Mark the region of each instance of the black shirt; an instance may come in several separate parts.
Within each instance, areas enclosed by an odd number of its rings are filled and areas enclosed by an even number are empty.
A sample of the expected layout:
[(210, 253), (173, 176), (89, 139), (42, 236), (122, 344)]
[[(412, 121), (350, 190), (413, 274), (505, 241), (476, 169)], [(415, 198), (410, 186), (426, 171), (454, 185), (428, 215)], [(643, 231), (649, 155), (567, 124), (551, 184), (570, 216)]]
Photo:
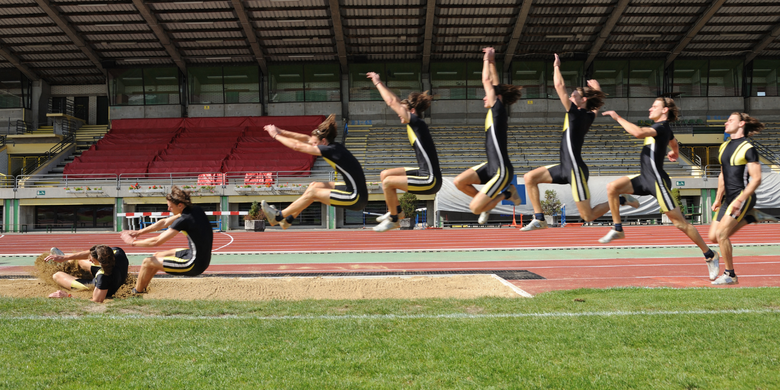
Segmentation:
[(585, 137), (588, 132), (591, 125), (595, 118), (595, 113), (586, 109), (579, 109), (575, 104), (571, 104), (570, 108), (566, 115), (560, 147), (560, 162), (577, 162), (582, 163), (581, 152)]
[(410, 120), (407, 126), (407, 132), (408, 138), (415, 152), (418, 163), (418, 167), (423, 171), (427, 172), (435, 176), (440, 176), (440, 170), (437, 152), (427, 124), (415, 114), (410, 114)]
[(362, 194), (367, 194), (368, 192), (366, 185), (365, 178), (361, 165), (358, 161), (342, 144), (334, 142), (327, 145), (317, 145), (324, 160), (342, 177), (349, 191), (356, 191)]
[(128, 272), (129, 262), (127, 256), (121, 248), (116, 247), (112, 247), (115, 259), (115, 264), (111, 274), (107, 276), (102, 268), (96, 273), (94, 281), (96, 289), (104, 290), (108, 290), (106, 297), (109, 298), (113, 296), (122, 284), (126, 281)]
[(725, 195), (727, 199), (732, 199), (739, 195), (745, 188), (749, 182), (750, 177), (747, 167), (747, 163), (759, 162), (759, 155), (751, 143), (747, 141), (747, 138), (739, 138), (741, 139), (727, 141), (721, 145), (719, 153), (719, 162), (721, 163), (725, 188)]
[(200, 207), (192, 205), (185, 208), (180, 215), (180, 217), (174, 221), (170, 228), (184, 233), (188, 239), (190, 249), (192, 250), (193, 256), (197, 261), (199, 265), (208, 267), (210, 261), (213, 239), (213, 232), (210, 221)]
[(663, 167), (664, 161), (667, 155), (667, 148), (670, 141), (674, 139), (674, 135), (667, 121), (655, 122), (651, 127), (657, 132), (656, 136), (644, 138), (644, 143), (640, 159), (641, 172), (644, 174), (653, 174), (657, 172), (663, 171)]

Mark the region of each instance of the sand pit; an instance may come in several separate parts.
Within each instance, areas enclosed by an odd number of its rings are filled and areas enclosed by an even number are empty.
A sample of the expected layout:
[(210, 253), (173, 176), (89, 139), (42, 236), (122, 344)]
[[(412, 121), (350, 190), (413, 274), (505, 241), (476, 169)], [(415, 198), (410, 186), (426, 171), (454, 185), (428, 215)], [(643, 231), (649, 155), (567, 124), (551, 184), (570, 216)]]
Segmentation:
[[(274, 278), (263, 277), (227, 278), (216, 277), (176, 278), (157, 278), (152, 281), (148, 293), (140, 296), (144, 299), (251, 301), (323, 299), (404, 299), (427, 298), (451, 298), (466, 299), (484, 297), (503, 297), (516, 298), (521, 296), (499, 279), (490, 275), (453, 275), (449, 276), (325, 277), (296, 277)], [(81, 270), (73, 263), (52, 264), (42, 261), (48, 253), (38, 257), (34, 273), (37, 279), (0, 279), (0, 296), (23, 298), (45, 297), (58, 289), (51, 277), (56, 271), (63, 271), (81, 277)], [(135, 274), (130, 274), (126, 282), (115, 295), (115, 299), (127, 298), (135, 282)], [(74, 299), (90, 299), (93, 291), (71, 292)]]
[[(200, 278), (162, 278), (153, 280), (148, 293), (143, 295), (143, 299), (212, 300), (256, 301), (275, 300), (334, 299), (379, 299), (454, 298), (466, 299), (484, 297), (521, 297), (516, 292), (490, 275), (456, 275), (429, 277), (424, 276), (404, 277), (347, 278), (316, 277), (312, 278), (220, 278), (216, 277)], [(0, 279), (0, 296), (24, 298), (45, 297), (57, 289), (42, 280), (30, 279)], [(73, 293), (74, 298), (89, 299), (91, 292)]]

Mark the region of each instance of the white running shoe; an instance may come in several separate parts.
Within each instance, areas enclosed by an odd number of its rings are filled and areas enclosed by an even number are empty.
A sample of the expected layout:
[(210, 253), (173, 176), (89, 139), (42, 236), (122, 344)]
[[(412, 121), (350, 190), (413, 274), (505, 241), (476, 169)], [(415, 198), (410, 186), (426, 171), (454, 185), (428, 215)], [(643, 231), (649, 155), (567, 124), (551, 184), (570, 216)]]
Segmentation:
[(711, 282), (711, 284), (716, 285), (727, 285), (738, 284), (738, 279), (736, 275), (732, 277), (724, 273), (719, 277), (715, 280)]
[(266, 218), (273, 227), (279, 223), (280, 222), (276, 221), (276, 216), (278, 212), (276, 208), (274, 206), (270, 205), (264, 200), (262, 200), (261, 205), (261, 207), (266, 217)]
[(534, 219), (528, 224), (519, 230), (522, 231), (530, 231), (535, 230), (544, 229), (548, 228), (548, 224), (543, 220), (538, 220)]
[[(376, 218), (376, 220), (379, 224), (380, 223), (386, 220), (389, 220), (391, 216), (390, 212), (388, 210), (388, 212)], [(405, 215), (403, 211), (401, 211), (398, 215), (398, 219), (404, 219), (405, 217)]]
[(508, 188), (508, 192), (509, 191), (511, 196), (506, 200), (508, 200), (512, 201), (514, 205), (520, 205), (522, 201), (522, 200), (516, 189), (515, 185), (511, 184), (510, 184)]
[(52, 247), (50, 250), (50, 254), (57, 256), (63, 256), (65, 255), (64, 252), (59, 249), (55, 247)]
[(620, 196), (623, 196), (626, 201), (624, 204), (633, 208), (637, 208), (641, 205), (640, 204), (638, 200), (632, 196), (627, 194), (623, 194)]
[(383, 220), (380, 224), (374, 227), (373, 228), (374, 231), (379, 232), (384, 232), (389, 230), (398, 229), (400, 228), (400, 219), (396, 222), (392, 222), (392, 220), (390, 219)]
[(611, 229), (605, 236), (600, 239), (599, 240), (600, 243), (605, 244), (610, 242), (615, 239), (621, 239), (625, 238), (625, 234), (624, 231), (617, 231), (613, 229)]
[(490, 212), (488, 211), (481, 213), (478, 219), (478, 223), (481, 225), (482, 225), (486, 224), (489, 218)]
[(714, 251), (713, 250), (714, 256), (711, 258), (707, 258), (706, 263), (708, 268), (710, 281), (714, 281), (718, 277), (719, 271), (719, 253)]

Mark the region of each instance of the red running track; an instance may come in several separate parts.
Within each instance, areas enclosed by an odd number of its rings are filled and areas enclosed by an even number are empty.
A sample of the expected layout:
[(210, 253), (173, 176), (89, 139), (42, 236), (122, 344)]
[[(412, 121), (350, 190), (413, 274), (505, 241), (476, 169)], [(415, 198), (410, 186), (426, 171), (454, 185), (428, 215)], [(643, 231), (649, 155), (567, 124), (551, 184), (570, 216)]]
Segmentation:
[[(596, 241), (608, 231), (610, 227), (573, 227), (519, 233), (518, 229), (442, 229), (418, 231), (393, 231), (379, 234), (369, 230), (285, 231), (270, 230), (263, 233), (232, 232), (215, 234), (214, 253), (270, 253), (351, 251), (474, 250), (538, 248), (664, 247), (671, 246), (692, 246), (691, 241), (673, 226), (627, 226), (625, 238), (603, 246)], [(208, 272), (213, 273), (363, 271), (420, 270), (525, 269), (543, 276), (545, 280), (512, 281), (519, 287), (533, 294), (553, 290), (580, 288), (602, 288), (624, 286), (663, 287), (711, 287), (702, 257), (677, 258), (568, 259), (563, 260), (399, 263), (213, 265)], [(149, 253), (151, 248), (129, 248), (119, 238), (119, 233), (79, 234), (17, 234), (0, 236), (0, 255), (39, 254), (53, 246), (68, 251), (82, 250), (97, 243), (124, 247), (129, 254)], [(742, 287), (780, 286), (780, 256), (741, 257), (736, 247), (735, 263)], [(748, 225), (732, 237), (732, 244), (780, 245), (780, 224)], [(186, 239), (180, 236), (166, 244), (166, 248), (186, 246)], [(708, 226), (696, 226), (706, 241)]]

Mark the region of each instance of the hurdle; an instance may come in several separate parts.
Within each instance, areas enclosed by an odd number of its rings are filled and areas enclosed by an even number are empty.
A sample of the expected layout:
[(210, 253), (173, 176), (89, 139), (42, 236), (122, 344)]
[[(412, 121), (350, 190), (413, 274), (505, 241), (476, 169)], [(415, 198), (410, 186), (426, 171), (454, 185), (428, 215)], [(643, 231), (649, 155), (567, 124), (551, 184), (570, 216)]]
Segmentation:
[[(117, 213), (115, 216), (129, 219), (128, 224), (131, 229), (134, 227), (135, 219), (139, 219), (138, 225), (141, 230), (144, 226), (144, 218), (147, 217), (158, 219), (174, 215), (170, 212), (131, 212), (129, 213)], [(248, 215), (248, 211), (207, 211), (203, 212), (208, 216), (235, 216)], [(217, 226), (213, 230), (222, 231), (222, 224), (221, 219), (215, 222)]]

